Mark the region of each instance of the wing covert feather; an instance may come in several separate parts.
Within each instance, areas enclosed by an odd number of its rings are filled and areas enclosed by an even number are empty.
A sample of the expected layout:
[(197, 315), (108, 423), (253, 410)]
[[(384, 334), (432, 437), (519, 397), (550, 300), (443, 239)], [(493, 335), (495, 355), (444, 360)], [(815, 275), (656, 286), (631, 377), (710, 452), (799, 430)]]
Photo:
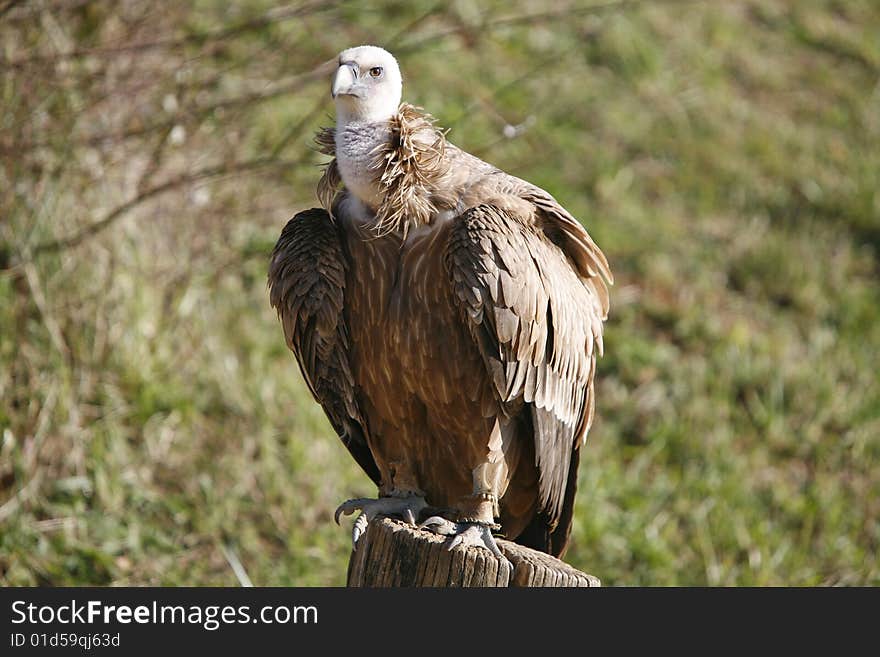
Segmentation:
[(603, 302), (590, 279), (574, 269), (565, 251), (529, 220), (491, 204), (472, 207), (461, 216), (451, 234), (445, 259), (456, 302), (482, 355), (494, 385), (497, 398), (510, 415), (526, 404), (531, 414), (539, 479), (539, 505), (552, 524), (562, 515), (573, 452), (585, 437), (592, 418), (592, 390), (597, 344), (601, 344)]

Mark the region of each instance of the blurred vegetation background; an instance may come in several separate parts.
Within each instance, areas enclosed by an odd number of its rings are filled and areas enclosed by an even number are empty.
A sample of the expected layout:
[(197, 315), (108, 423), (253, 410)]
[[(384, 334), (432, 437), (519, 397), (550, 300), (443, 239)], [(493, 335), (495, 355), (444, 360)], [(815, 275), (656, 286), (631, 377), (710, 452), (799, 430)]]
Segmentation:
[(793, 0), (590, 2), (328, 2), (84, 0), (0, 1), (0, 584), (236, 585), (235, 562), (259, 585), (342, 585), (349, 551), (349, 532), (332, 524), (332, 510), (343, 499), (375, 492), (338, 440), (303, 383), (266, 298), (268, 253), (289, 216), (314, 204), (321, 157), (310, 144), (314, 130), (332, 122), (328, 63), (342, 48), (369, 42), (396, 53), (405, 74), (405, 98), (433, 112), (455, 143), (548, 190), (581, 219), (608, 256), (617, 279), (598, 378), (598, 417), (582, 459), (570, 562), (612, 585), (747, 585), (880, 584), (880, 539), (880, 5), (872, 0)]

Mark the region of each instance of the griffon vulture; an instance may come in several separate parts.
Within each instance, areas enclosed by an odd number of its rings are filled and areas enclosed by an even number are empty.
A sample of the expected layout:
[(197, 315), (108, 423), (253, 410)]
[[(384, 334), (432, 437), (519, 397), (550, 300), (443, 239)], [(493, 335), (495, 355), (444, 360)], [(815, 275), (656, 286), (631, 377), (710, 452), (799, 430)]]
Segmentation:
[(311, 391), (355, 460), (378, 487), (378, 499), (353, 499), (340, 506), (335, 516), (361, 511), (352, 534), (355, 541), (376, 514), (391, 514), (450, 537), (449, 546), (474, 543), (501, 555), (491, 532), (558, 557), (565, 550), (570, 532), (580, 450), (593, 419), (595, 358), (602, 353), (602, 332), (609, 306), (607, 286), (613, 280), (606, 258), (581, 225), (547, 191), (504, 172), (451, 144), (429, 115), (402, 101), (402, 77), (394, 56), (379, 47), (363, 46), (342, 51), (332, 84), (337, 126), (321, 131), (316, 139), (322, 151), (333, 156), (317, 186), (322, 208), (302, 211), (286, 224), (272, 254), (269, 272), (270, 301), (279, 314), (285, 338)]

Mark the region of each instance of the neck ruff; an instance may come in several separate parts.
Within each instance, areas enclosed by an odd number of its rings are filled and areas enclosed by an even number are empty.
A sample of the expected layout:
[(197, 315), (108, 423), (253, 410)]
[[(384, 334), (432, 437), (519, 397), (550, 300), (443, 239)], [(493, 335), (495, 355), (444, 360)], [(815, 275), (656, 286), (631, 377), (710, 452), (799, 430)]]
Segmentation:
[[(378, 237), (400, 231), (405, 236), (410, 229), (429, 223), (440, 207), (448, 206), (449, 201), (442, 192), (442, 182), (449, 170), (445, 133), (434, 125), (435, 118), (418, 108), (404, 102), (390, 120), (391, 138), (372, 150), (370, 169), (374, 174), (374, 183), (380, 191), (381, 204), (373, 210), (376, 217), (372, 227)], [(320, 152), (334, 157), (326, 166), (317, 188), (318, 200), (333, 217), (333, 208), (342, 190), (342, 182), (335, 155), (335, 128), (322, 128), (314, 138)]]

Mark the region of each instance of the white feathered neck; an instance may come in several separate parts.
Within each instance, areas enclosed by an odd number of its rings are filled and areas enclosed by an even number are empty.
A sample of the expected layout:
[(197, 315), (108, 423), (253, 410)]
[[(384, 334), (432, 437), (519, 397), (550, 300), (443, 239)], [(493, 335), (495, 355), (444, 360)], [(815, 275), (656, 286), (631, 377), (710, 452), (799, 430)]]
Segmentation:
[(325, 209), (332, 214), (339, 194), (344, 190), (357, 196), (376, 214), (373, 228), (378, 235), (401, 231), (404, 235), (412, 228), (429, 223), (439, 209), (455, 204), (453, 190), (445, 188), (444, 183), (449, 166), (444, 132), (435, 126), (432, 116), (405, 102), (387, 123), (344, 126), (343, 130), (325, 127), (315, 137), (320, 151), (335, 157), (328, 164), (318, 186), (318, 197)]

